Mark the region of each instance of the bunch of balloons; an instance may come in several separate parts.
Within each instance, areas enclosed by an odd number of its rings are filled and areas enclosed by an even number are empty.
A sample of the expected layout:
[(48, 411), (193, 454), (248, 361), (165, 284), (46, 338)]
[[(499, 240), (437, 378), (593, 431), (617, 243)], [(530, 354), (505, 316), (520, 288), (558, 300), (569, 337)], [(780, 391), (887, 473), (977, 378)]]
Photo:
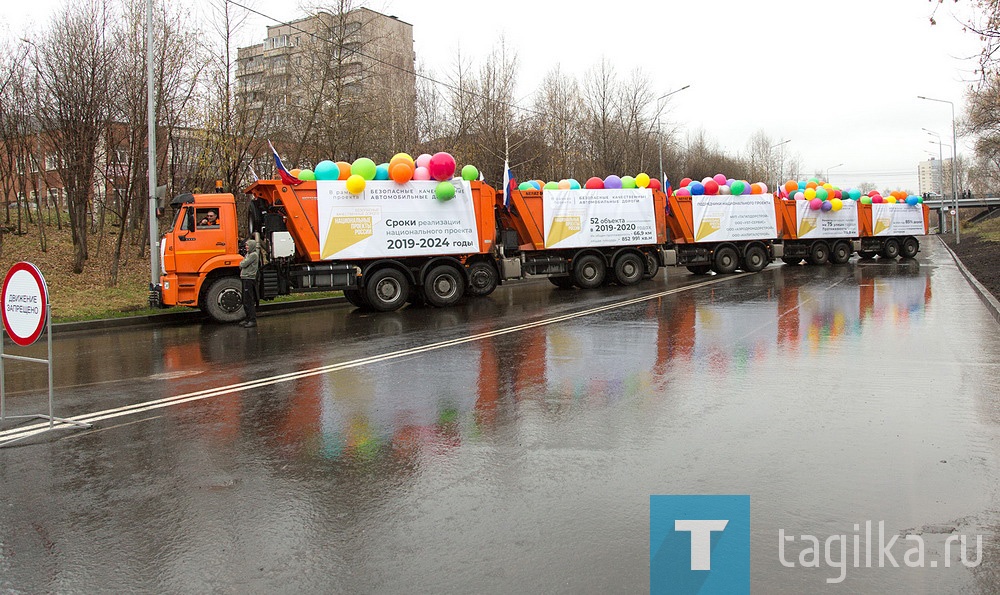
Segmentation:
[(714, 176), (705, 178), (699, 182), (686, 177), (680, 181), (680, 185), (675, 194), (682, 197), (706, 195), (710, 196), (721, 195), (759, 195), (768, 193), (768, 189), (765, 183), (751, 183), (747, 181), (730, 178), (720, 173)]
[(784, 198), (793, 198), (797, 200), (808, 200), (811, 210), (832, 211), (839, 211), (843, 205), (843, 200), (854, 200), (862, 204), (897, 203), (904, 202), (909, 205), (914, 206), (923, 202), (923, 198), (915, 195), (909, 195), (902, 191), (893, 191), (885, 198), (876, 190), (870, 191), (865, 195), (858, 189), (844, 190), (816, 178), (812, 178), (807, 181), (798, 181), (790, 180), (786, 182), (777, 194)]
[[(433, 154), (422, 154), (415, 159), (405, 153), (396, 153), (389, 162), (376, 165), (374, 161), (364, 157), (356, 159), (353, 163), (324, 160), (317, 164), (314, 170), (306, 169), (293, 169), (290, 173), (303, 181), (322, 180), (344, 180), (348, 191), (356, 195), (364, 191), (368, 180), (392, 180), (402, 185), (412, 180), (435, 180), (439, 182), (435, 188), (435, 196), (441, 200), (449, 200), (455, 196), (456, 190), (452, 181), (456, 173), (456, 159), (446, 151)], [(461, 179), (467, 181), (478, 180), (480, 171), (473, 165), (465, 165), (460, 171)]]
[(923, 203), (923, 197), (915, 195), (909, 195), (904, 191), (891, 191), (885, 197), (877, 191), (873, 190), (866, 196), (861, 198), (862, 204), (879, 204), (886, 203), (891, 204), (904, 203), (910, 206), (916, 206)]
[(577, 190), (582, 188), (591, 189), (624, 189), (649, 188), (655, 190), (662, 189), (659, 181), (651, 178), (647, 173), (640, 173), (635, 176), (619, 176), (612, 174), (603, 179), (599, 177), (591, 177), (582, 185), (576, 180), (571, 178), (558, 181), (543, 182), (542, 180), (531, 180), (519, 183), (518, 189), (523, 191), (548, 189)]

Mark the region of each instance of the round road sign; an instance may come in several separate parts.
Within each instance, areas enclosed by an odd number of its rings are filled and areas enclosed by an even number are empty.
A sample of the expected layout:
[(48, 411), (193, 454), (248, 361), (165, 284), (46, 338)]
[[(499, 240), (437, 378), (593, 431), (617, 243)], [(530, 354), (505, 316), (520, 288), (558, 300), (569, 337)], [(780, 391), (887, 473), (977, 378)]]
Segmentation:
[(48, 296), (45, 281), (37, 267), (31, 263), (19, 262), (12, 266), (6, 275), (3, 285), (3, 312), (2, 316), (5, 329), (16, 344), (23, 346), (31, 345), (38, 339), (44, 329), (47, 318)]

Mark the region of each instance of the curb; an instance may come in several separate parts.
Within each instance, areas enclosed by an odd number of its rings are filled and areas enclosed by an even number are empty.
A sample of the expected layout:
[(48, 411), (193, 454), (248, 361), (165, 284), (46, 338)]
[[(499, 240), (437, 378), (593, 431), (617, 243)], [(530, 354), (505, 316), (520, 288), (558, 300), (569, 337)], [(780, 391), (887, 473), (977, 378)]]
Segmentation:
[[(182, 323), (211, 323), (210, 318), (198, 309), (193, 308), (189, 311), (165, 313), (142, 316), (60, 323), (54, 323), (51, 328), (54, 335), (68, 332), (102, 330), (158, 325), (166, 325)], [(277, 303), (269, 303), (261, 304), (257, 310), (258, 314), (264, 314), (274, 312), (288, 312), (311, 309), (338, 304), (347, 303), (346, 299), (342, 297), (330, 297), (332, 298), (309, 299)]]
[(940, 242), (951, 255), (958, 267), (960, 271), (977, 293), (980, 299), (987, 307), (996, 322), (1000, 323), (1000, 301), (973, 276), (968, 270), (957, 255), (944, 240), (939, 237)]

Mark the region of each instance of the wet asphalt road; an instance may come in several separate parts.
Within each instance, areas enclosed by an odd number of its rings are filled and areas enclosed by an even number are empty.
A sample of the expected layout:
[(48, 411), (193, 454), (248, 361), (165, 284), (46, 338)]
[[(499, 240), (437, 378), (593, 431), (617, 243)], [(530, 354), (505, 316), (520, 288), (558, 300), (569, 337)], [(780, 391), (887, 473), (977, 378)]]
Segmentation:
[[(999, 592), (1000, 588), (1000, 340), (995, 323), (937, 240), (930, 237), (917, 261), (818, 267), (774, 265), (756, 276), (696, 277), (679, 268), (634, 288), (562, 292), (544, 281), (506, 285), (491, 296), (445, 310), (410, 309), (388, 314), (364, 314), (345, 307), (261, 317), (258, 330), (208, 324), (56, 335), (56, 415), (95, 420), (91, 430), (56, 430), (0, 451), (0, 592), (590, 592), (645, 592), (649, 584), (649, 496), (653, 494), (750, 494), (752, 505), (752, 577), (754, 592)], [(920, 534), (938, 568), (847, 568), (843, 584), (826, 584), (840, 569), (781, 566), (778, 530), (794, 536), (849, 534), (870, 519), (894, 534)], [(44, 368), (7, 364), (7, 414), (45, 411)], [(981, 564), (967, 569), (954, 553), (944, 569), (943, 542), (958, 534), (985, 537)], [(802, 542), (786, 547), (785, 558), (797, 562)], [(907, 545), (894, 550), (900, 565)]]

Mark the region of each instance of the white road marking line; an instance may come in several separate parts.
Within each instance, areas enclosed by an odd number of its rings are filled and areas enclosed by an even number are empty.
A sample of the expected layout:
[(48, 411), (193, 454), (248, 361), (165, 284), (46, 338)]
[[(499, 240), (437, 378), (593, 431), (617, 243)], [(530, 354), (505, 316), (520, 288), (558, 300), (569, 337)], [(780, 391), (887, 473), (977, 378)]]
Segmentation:
[[(228, 394), (277, 384), (343, 370), (389, 361), (400, 358), (545, 326), (621, 308), (739, 278), (751, 273), (723, 275), (718, 278), (645, 296), (532, 322), (412, 348), (294, 372), (184, 394), (67, 418), (73, 421), (92, 423)], [(26, 438), (49, 430), (49, 423), (44, 422), (0, 432), (0, 441)], [(77, 427), (71, 424), (55, 423), (53, 429), (60, 429)]]

